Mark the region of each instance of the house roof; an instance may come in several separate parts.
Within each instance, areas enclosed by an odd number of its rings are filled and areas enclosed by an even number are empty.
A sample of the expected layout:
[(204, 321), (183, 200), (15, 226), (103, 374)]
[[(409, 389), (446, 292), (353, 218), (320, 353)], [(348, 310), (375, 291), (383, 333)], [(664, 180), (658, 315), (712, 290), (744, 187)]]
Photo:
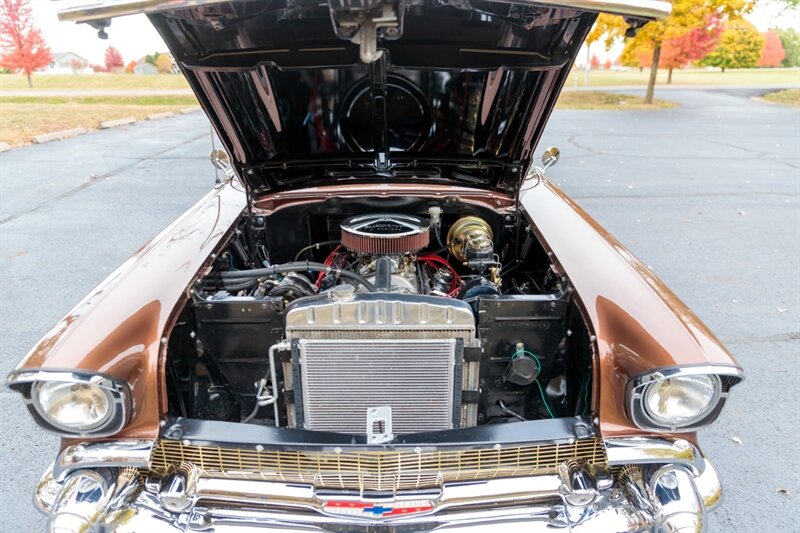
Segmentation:
[(89, 63), (89, 61), (81, 56), (71, 51), (66, 52), (52, 53), (52, 62), (56, 62), (66, 57), (71, 56), (84, 62)]

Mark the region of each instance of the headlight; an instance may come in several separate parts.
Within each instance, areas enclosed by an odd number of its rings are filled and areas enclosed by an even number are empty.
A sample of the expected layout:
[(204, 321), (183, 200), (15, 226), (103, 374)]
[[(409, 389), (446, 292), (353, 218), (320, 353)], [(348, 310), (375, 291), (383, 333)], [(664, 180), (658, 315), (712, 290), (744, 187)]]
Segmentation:
[(127, 385), (105, 376), (79, 372), (23, 371), (9, 376), (9, 386), (22, 393), (26, 398), (29, 410), (36, 420), (43, 428), (62, 436), (100, 437), (113, 435), (121, 430), (127, 422), (130, 409), (130, 396)]
[(33, 404), (41, 416), (56, 428), (71, 432), (85, 432), (103, 426), (113, 412), (113, 399), (109, 391), (97, 385), (89, 383), (38, 382), (33, 389)]
[(734, 367), (678, 367), (670, 369), (662, 369), (635, 378), (628, 384), (628, 408), (631, 419), (641, 428), (659, 431), (692, 431), (709, 424), (718, 416), (731, 386), (741, 381), (741, 371)]
[(701, 419), (716, 405), (720, 391), (720, 382), (716, 376), (677, 376), (653, 382), (645, 390), (643, 397), (644, 408), (648, 416), (665, 427), (680, 427), (688, 425)]

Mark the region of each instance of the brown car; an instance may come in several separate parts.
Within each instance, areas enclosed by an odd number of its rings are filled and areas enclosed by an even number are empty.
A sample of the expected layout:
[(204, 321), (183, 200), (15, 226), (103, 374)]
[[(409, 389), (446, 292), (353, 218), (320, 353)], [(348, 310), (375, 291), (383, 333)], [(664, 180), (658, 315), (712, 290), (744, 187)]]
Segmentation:
[(543, 176), (559, 152), (547, 149), (540, 169), (532, 156), (572, 63), (599, 11), (624, 15), (632, 32), (669, 10), (669, 3), (647, 0), (402, 0), (144, 1), (102, 3), (61, 13), (64, 19), (90, 23), (103, 33), (113, 16), (145, 11), (168, 45), (226, 149), (212, 154), (224, 177), (212, 191), (114, 272), (41, 340), (8, 378), (42, 428), (63, 437), (57, 458), (35, 490), (35, 500), (54, 531), (294, 531), (367, 532), (453, 531), (700, 532), (723, 494), (715, 469), (700, 450), (696, 431), (714, 422), (742, 370), (716, 338), (656, 276)]

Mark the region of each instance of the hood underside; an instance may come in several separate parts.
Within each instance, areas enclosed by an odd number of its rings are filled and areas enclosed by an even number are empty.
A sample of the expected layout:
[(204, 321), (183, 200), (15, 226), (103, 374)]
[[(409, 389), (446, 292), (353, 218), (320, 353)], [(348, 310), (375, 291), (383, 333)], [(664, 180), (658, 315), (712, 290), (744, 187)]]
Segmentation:
[[(346, 182), (396, 181), (446, 182), (513, 192), (519, 185), (578, 50), (596, 18), (596, 12), (546, 2), (422, 1), (347, 0), (313, 1), (296, 0), (200, 1), (162, 2), (163, 9), (145, 9), (189, 81), (230, 156), (233, 165), (253, 196), (268, 192)], [(100, 28), (108, 23), (100, 16), (76, 15), (61, 17), (89, 21)], [(591, 0), (563, 4), (593, 4)]]

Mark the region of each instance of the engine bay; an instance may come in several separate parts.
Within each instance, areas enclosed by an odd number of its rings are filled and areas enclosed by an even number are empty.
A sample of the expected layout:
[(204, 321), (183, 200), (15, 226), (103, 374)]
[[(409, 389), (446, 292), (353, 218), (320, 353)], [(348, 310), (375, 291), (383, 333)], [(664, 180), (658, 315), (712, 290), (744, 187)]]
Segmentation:
[(267, 214), (246, 213), (213, 264), (197, 278), (168, 340), (167, 383), (170, 415), (368, 436), (368, 442), (381, 443), (397, 435), (465, 428), (482, 425), (590, 414), (591, 403), (592, 345), (567, 278), (558, 273), (525, 217), (509, 210), (501, 212), (455, 199), (439, 202), (424, 198), (368, 198), (329, 199), (289, 206)]

